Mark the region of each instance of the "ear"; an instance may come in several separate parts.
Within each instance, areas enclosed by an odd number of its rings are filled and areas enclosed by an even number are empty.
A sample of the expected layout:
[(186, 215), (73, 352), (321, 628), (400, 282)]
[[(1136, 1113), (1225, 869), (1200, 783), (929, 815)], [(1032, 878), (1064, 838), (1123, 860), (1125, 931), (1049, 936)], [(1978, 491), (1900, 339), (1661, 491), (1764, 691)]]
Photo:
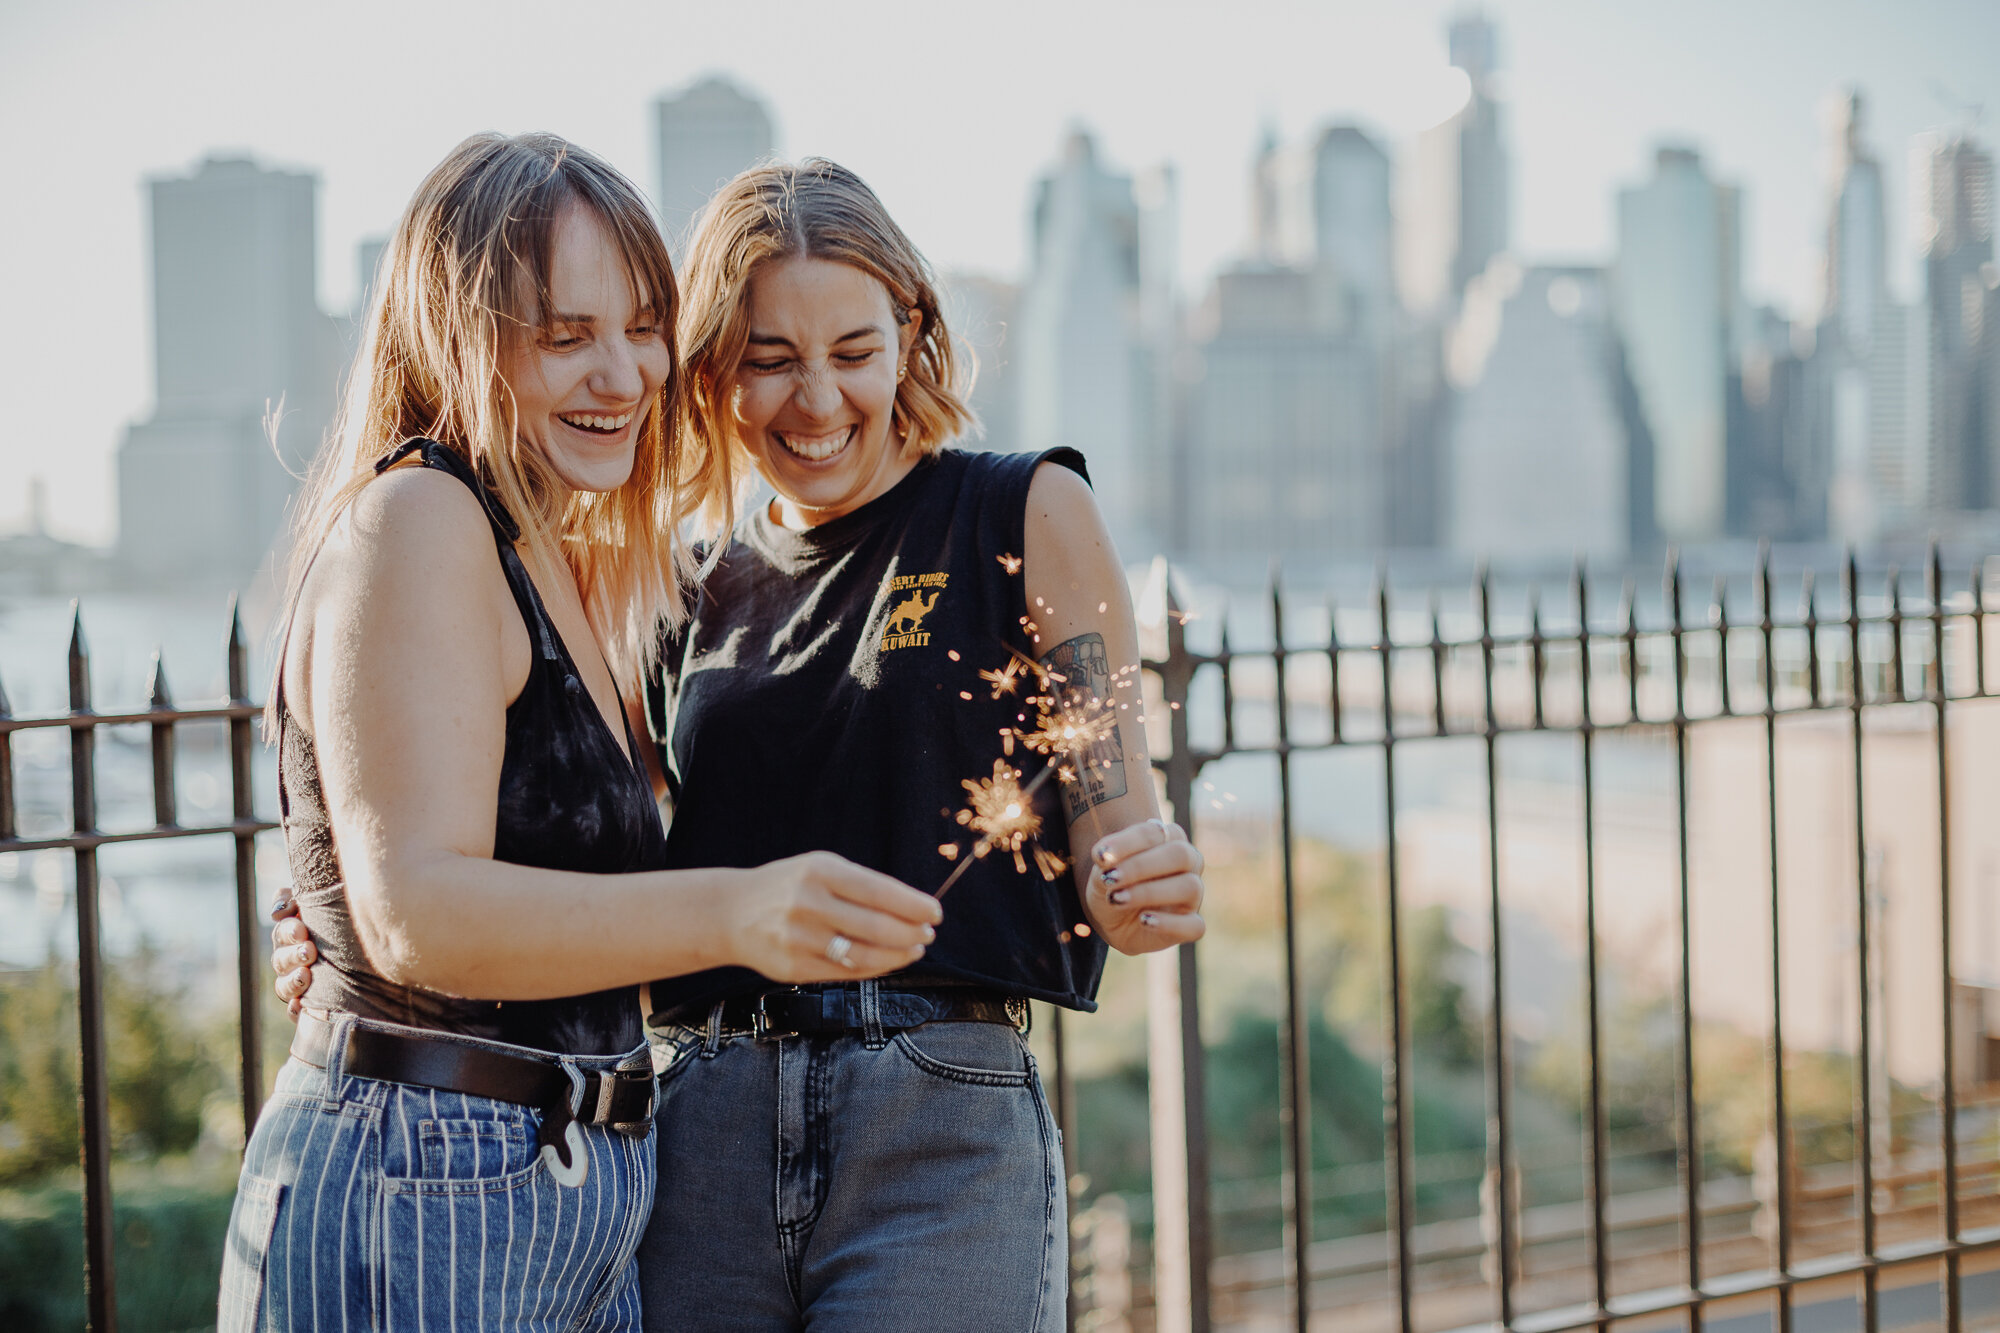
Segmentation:
[(899, 362), (906, 363), (911, 351), (916, 345), (920, 336), (924, 317), (921, 309), (913, 306), (907, 309), (907, 321), (899, 326), (898, 336), (899, 350)]

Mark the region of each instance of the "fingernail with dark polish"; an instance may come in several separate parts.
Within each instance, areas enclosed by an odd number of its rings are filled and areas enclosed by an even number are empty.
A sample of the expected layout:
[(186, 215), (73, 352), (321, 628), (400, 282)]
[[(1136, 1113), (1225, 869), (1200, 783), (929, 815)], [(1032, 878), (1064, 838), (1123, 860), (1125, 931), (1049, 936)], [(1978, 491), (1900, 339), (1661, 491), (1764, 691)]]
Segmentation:
[(1115, 885), (1119, 882), (1120, 872), (1115, 868), (1102, 871), (1102, 878), (1107, 886)]
[(1127, 889), (1118, 889), (1109, 894), (1109, 901), (1114, 904), (1119, 905), (1123, 905), (1129, 898), (1131, 892)]

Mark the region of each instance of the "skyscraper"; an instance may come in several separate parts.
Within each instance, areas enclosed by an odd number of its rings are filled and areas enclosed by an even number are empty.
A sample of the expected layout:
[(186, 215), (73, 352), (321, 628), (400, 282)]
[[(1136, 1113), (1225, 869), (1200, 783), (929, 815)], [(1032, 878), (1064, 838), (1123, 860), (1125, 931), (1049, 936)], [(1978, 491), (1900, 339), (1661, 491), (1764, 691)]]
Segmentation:
[(1141, 317), (1147, 305), (1144, 278), (1154, 267), (1141, 255), (1144, 224), (1131, 177), (1105, 169), (1089, 134), (1076, 130), (1065, 143), (1062, 161), (1038, 183), (1032, 214), (1031, 272), (1021, 295), (1013, 372), (1017, 377), (1019, 442), (1026, 451), (1069, 444), (1086, 452), (1099, 502), (1122, 552), (1133, 558), (1157, 547), (1161, 522), (1146, 500), (1166, 462), (1156, 390), (1157, 356)]
[(1602, 270), (1588, 268), (1522, 267), (1503, 257), (1470, 284), (1447, 350), (1447, 370), (1459, 395), (1449, 428), (1447, 533), (1453, 546), (1470, 554), (1520, 561), (1563, 562), (1580, 555), (1602, 560), (1622, 560), (1632, 540), (1634, 473), (1634, 424), (1620, 393), (1622, 370)]
[(717, 188), (744, 169), (772, 156), (774, 135), (771, 118), (763, 104), (721, 77), (709, 76), (696, 82), (677, 95), (661, 97), (654, 102), (657, 208), (675, 263), (682, 261), (693, 222)]
[(2000, 330), (1994, 327), (1996, 277), (1993, 269), (1994, 169), (1992, 154), (1968, 136), (1961, 134), (1933, 140), (1925, 157), (1921, 197), (1924, 208), (1925, 328), (1931, 360), (1930, 418), (1930, 492), (1934, 504), (1945, 511), (2000, 507)]
[(1827, 119), (1832, 175), (1829, 181), (1828, 224), (1813, 375), (1822, 404), (1817, 414), (1827, 466), (1827, 534), (1838, 541), (1861, 542), (1922, 528), (1927, 502), (1929, 461), (1922, 428), (1924, 347), (1918, 330), (1889, 290), (1887, 215), (1882, 171), (1864, 138), (1864, 101), (1858, 90), (1850, 90), (1829, 102)]
[(330, 413), (342, 349), (340, 333), (316, 301), (316, 177), (260, 168), (245, 159), (209, 159), (192, 176), (159, 178), (150, 183), (156, 406), (148, 419), (129, 428), (118, 457), (120, 556), (127, 569), (148, 581), (241, 581), (253, 573), (279, 530), (287, 500), (321, 441)]
[(1352, 309), (1352, 319), (1378, 339), (1387, 335), (1396, 305), (1393, 262), (1393, 222), (1390, 161), (1385, 150), (1369, 133), (1352, 124), (1336, 124), (1323, 129), (1312, 146), (1311, 207), (1314, 264), (1324, 281), (1332, 283)]
[(1402, 209), (1403, 242), (1399, 249), (1399, 274), (1405, 302), (1415, 313), (1450, 315), (1467, 283), (1510, 245), (1510, 172), (1494, 75), (1497, 68), (1495, 28), (1483, 15), (1467, 14), (1453, 20), (1448, 31), (1449, 60), (1464, 76), (1461, 102), (1451, 114), (1419, 135), (1413, 147)]
[(1654, 446), (1654, 518), (1659, 534), (1671, 543), (1688, 543), (1718, 539), (1725, 531), (1727, 466), (1727, 393), (1731, 362), (1731, 330), (1739, 306), (1738, 195), (1734, 188), (1713, 182), (1693, 149), (1671, 146), (1658, 148), (1652, 180), (1620, 191), (1618, 202), (1618, 250), (1611, 282), (1612, 310)]

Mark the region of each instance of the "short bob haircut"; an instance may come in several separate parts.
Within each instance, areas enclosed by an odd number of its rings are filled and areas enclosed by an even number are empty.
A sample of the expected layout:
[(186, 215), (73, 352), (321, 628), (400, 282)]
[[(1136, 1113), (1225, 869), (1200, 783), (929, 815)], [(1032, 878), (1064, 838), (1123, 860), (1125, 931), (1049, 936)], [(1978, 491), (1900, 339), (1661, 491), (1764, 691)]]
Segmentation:
[(657, 654), (659, 622), (677, 623), (684, 613), (680, 579), (692, 566), (679, 535), (684, 516), (673, 484), (679, 431), (680, 374), (671, 372), (650, 408), (628, 481), (609, 493), (569, 491), (539, 452), (519, 439), (516, 401), (500, 370), (511, 341), (534, 336), (553, 308), (549, 290), (558, 226), (571, 208), (589, 209), (608, 231), (626, 263), (636, 307), (652, 309), (672, 355), (679, 300), (668, 254), (642, 194), (613, 167), (553, 134), (475, 135), (454, 148), (417, 188), (384, 254), (334, 434), (319, 456), (297, 508), (285, 620), (296, 603), (311, 560), (354, 496), (374, 477), (376, 461), (411, 437), (430, 437), (467, 460), (521, 529), (523, 559), (539, 582), (573, 576), (618, 681), (628, 694), (639, 687)]
[(764, 163), (738, 174), (709, 201), (693, 233), (684, 270), (687, 287), (679, 333), (686, 390), (681, 480), (690, 505), (698, 506), (706, 528), (726, 534), (747, 477), (747, 457), (736, 437), (730, 403), (733, 381), (747, 344), (750, 285), (766, 265), (800, 256), (851, 265), (882, 282), (900, 325), (908, 323), (911, 310), (921, 313), (920, 329), (896, 394), (891, 423), (906, 450), (929, 456), (979, 425), (966, 400), (974, 363), (969, 350), (958, 348), (943, 319), (937, 287), (928, 263), (890, 216), (872, 189), (849, 169), (816, 156), (795, 163)]

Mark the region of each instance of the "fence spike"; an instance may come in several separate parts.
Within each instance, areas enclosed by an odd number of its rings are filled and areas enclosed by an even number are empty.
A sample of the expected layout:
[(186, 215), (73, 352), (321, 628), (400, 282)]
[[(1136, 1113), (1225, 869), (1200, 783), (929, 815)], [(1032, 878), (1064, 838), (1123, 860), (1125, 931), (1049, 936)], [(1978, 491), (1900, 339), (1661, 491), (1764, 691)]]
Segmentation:
[(163, 664), (163, 648), (157, 647), (152, 656), (148, 682), (148, 707), (155, 710), (171, 709), (172, 703)]
[(71, 710), (77, 712), (86, 711), (90, 708), (89, 654), (81, 617), (80, 601), (72, 601), (73, 618), (72, 635), (68, 650), (69, 698)]
[(230, 623), (227, 642), (228, 685), (232, 703), (248, 703), (248, 668), (247, 651), (240, 613), (240, 596), (232, 593), (229, 606)]
[(0, 719), (10, 718), (13, 716), (9, 699), (4, 687), (4, 683), (0, 681)]

